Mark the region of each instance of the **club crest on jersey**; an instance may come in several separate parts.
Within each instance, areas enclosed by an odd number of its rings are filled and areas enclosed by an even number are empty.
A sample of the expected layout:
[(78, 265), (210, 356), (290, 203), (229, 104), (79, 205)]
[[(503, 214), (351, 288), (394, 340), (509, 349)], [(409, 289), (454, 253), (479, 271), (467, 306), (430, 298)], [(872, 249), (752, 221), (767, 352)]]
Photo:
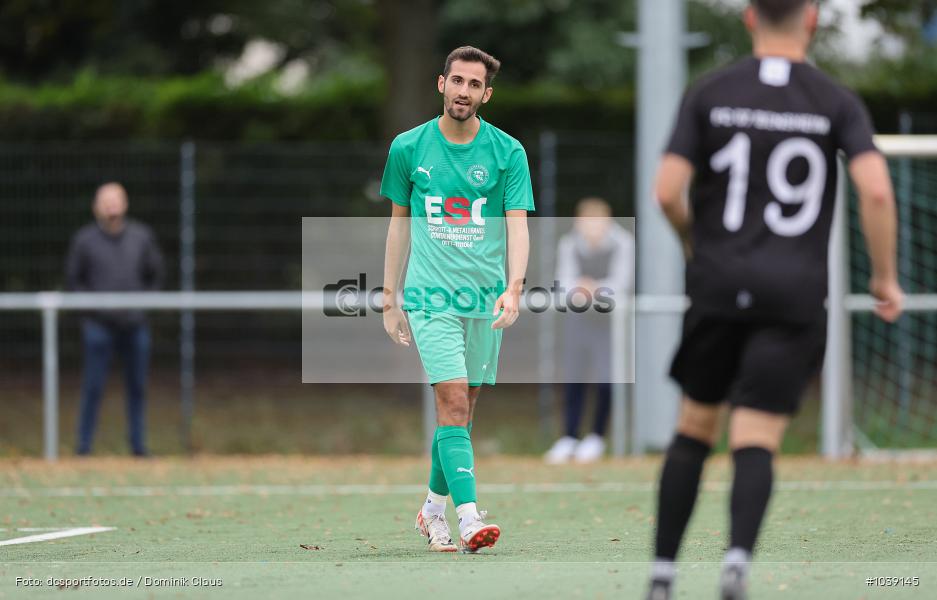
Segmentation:
[(469, 181), (473, 186), (478, 187), (485, 185), (489, 179), (489, 172), (485, 166), (480, 164), (476, 164), (469, 167), (466, 174)]

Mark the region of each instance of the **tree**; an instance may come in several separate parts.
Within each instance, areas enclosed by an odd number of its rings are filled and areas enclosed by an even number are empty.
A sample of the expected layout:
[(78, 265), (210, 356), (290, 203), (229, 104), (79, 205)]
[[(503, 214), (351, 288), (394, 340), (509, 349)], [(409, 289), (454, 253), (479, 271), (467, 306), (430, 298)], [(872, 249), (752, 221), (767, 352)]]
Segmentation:
[(0, 6), (0, 66), (8, 77), (26, 81), (46, 80), (51, 77), (68, 78), (75, 70), (90, 67), (106, 72), (132, 72), (145, 75), (175, 73), (193, 73), (208, 67), (217, 56), (238, 53), (244, 42), (244, 36), (233, 30), (221, 31), (213, 30), (212, 16), (223, 14), (224, 0), (209, 0), (193, 3), (176, 0), (161, 1), (155, 0), (86, 0), (79, 2), (64, 0), (8, 0)]
[(383, 131), (385, 139), (390, 139), (396, 134), (414, 127), (440, 112), (442, 102), (436, 89), (436, 78), (443, 70), (436, 44), (438, 25), (438, 9), (436, 0), (419, 0), (403, 3), (393, 0), (379, 0), (378, 5), (382, 34), (382, 50), (381, 55), (388, 83), (383, 101), (384, 105)]
[(44, 81), (50, 78), (70, 79), (75, 71), (89, 68), (101, 73), (127, 74), (147, 76), (186, 75), (214, 69), (238, 58), (249, 40), (264, 39), (276, 43), (282, 50), (276, 68), (298, 58), (308, 59), (314, 70), (328, 68), (345, 56), (363, 52), (376, 56), (376, 16), (369, 2), (312, 0), (208, 0), (93, 0), (7, 0), (0, 5), (0, 68), (8, 78), (30, 82)]

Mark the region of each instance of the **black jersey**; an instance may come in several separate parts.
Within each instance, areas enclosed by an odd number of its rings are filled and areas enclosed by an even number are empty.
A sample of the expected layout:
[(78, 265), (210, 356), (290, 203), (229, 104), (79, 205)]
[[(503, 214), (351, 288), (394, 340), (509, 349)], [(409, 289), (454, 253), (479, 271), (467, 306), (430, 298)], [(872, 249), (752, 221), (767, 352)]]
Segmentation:
[(795, 322), (814, 321), (821, 312), (827, 291), (827, 250), (836, 192), (838, 149), (850, 158), (874, 148), (870, 118), (858, 97), (809, 64), (769, 58), (747, 58), (707, 76), (686, 91), (667, 151), (687, 158), (697, 170), (691, 191), (693, 259), (687, 264), (686, 287), (694, 306), (703, 311), (734, 316), (748, 315)]

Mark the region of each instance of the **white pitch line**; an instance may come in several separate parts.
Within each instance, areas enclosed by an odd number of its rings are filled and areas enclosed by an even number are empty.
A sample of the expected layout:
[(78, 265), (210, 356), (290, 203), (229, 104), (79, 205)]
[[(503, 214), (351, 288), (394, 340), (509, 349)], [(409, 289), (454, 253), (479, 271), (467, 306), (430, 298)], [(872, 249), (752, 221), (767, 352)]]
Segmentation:
[(85, 527), (65, 529), (57, 531), (9, 539), (0, 541), (0, 546), (16, 545), (21, 544), (39, 542), (103, 532), (115, 530), (115, 527)]
[(53, 531), (58, 531), (71, 528), (68, 526), (59, 526), (57, 527), (34, 527), (4, 528), (0, 528), (0, 532), (5, 531), (32, 532)]
[[(70, 487), (0, 488), (0, 497), (164, 497), (181, 496), (200, 497), (223, 496), (344, 496), (367, 495), (407, 495), (425, 493), (425, 484), (386, 485), (382, 484), (326, 485), (243, 485)], [(656, 491), (656, 484), (649, 482), (608, 482), (591, 484), (570, 482), (569, 483), (479, 484), (479, 492), (492, 494), (525, 493), (647, 493)], [(901, 482), (881, 480), (877, 481), (780, 481), (774, 487), (781, 492), (862, 491), (937, 490), (937, 480)], [(704, 482), (704, 490), (723, 492), (730, 490), (730, 482)]]

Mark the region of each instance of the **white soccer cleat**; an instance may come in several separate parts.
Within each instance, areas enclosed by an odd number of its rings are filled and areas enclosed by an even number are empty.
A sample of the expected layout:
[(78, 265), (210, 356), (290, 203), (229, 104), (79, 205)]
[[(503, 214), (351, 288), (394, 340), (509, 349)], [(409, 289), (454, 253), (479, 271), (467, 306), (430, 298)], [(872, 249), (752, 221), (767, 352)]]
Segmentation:
[(459, 547), (463, 553), (475, 553), (482, 548), (488, 547), (492, 547), (500, 537), (501, 531), (499, 526), (494, 524), (486, 524), (479, 518), (465, 527), (462, 531), (459, 538)]
[(546, 453), (543, 460), (548, 464), (554, 465), (566, 463), (571, 459), (576, 449), (579, 442), (575, 437), (565, 436), (556, 441)]
[(594, 433), (589, 433), (576, 447), (573, 457), (576, 463), (590, 463), (598, 461), (604, 456), (605, 448), (605, 442), (602, 437)]
[(415, 527), (420, 534), (428, 539), (428, 550), (434, 552), (456, 552), (458, 549), (456, 545), (452, 540), (450, 530), (445, 515), (433, 515), (425, 518), (421, 509), (416, 518)]

